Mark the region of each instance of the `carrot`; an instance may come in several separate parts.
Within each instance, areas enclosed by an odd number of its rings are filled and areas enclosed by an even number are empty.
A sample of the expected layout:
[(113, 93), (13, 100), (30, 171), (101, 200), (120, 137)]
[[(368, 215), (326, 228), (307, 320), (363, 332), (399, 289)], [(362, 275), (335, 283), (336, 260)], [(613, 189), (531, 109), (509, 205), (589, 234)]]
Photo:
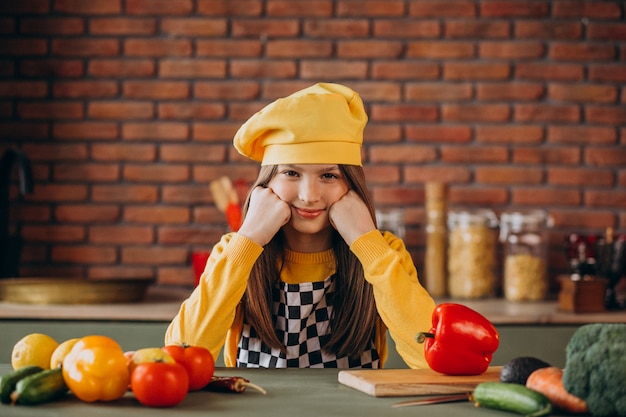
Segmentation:
[(585, 401), (567, 392), (562, 381), (563, 369), (556, 367), (547, 367), (538, 369), (531, 373), (526, 382), (526, 386), (545, 395), (555, 407), (576, 414), (586, 413), (588, 409)]

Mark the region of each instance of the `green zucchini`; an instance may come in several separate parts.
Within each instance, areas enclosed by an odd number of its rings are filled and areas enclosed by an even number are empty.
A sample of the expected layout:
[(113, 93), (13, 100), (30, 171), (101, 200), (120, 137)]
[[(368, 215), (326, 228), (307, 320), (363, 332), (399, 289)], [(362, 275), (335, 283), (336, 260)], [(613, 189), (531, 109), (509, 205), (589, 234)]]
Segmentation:
[(523, 385), (514, 383), (492, 382), (482, 382), (474, 390), (471, 396), (471, 400), (478, 406), (512, 412), (530, 417), (538, 417), (551, 415), (552, 409), (552, 404), (546, 396)]
[(11, 372), (0, 377), (0, 402), (8, 405), (11, 401), (10, 395), (14, 391), (17, 384), (21, 379), (39, 372), (43, 371), (43, 368), (36, 366), (26, 366)]
[(15, 390), (11, 395), (12, 404), (33, 405), (51, 401), (63, 397), (69, 391), (63, 377), (62, 370), (59, 366), (58, 368), (43, 371), (29, 376), (20, 380), (17, 384)]

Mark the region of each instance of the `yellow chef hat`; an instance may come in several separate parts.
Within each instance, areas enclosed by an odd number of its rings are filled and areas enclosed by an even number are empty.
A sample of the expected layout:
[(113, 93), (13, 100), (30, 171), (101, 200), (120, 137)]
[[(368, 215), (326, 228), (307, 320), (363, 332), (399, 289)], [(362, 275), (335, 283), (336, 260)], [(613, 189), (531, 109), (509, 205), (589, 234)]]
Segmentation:
[(363, 131), (368, 119), (360, 96), (348, 87), (339, 84), (327, 83), (319, 83), (294, 93), (287, 97), (278, 99), (255, 114), (241, 126), (234, 138), (234, 147), (243, 155), (264, 165), (285, 164), (334, 164), (361, 165), (361, 147), (363, 139)]

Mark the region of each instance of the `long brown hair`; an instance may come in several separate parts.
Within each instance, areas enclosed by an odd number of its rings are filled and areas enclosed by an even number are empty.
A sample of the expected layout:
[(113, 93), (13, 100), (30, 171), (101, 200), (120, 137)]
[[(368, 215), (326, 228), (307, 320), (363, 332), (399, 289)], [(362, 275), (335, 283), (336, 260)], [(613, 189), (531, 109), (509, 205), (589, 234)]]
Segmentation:
[[(332, 242), (336, 263), (334, 304), (331, 320), (332, 333), (329, 341), (321, 348), (327, 352), (333, 352), (339, 357), (345, 356), (358, 357), (369, 345), (374, 336), (376, 321), (378, 316), (374, 299), (372, 286), (365, 280), (362, 265), (339, 234), (334, 230)], [(264, 248), (263, 252), (252, 269), (242, 303), (245, 319), (256, 331), (262, 341), (268, 346), (284, 350), (284, 346), (277, 336), (272, 318), (272, 290), (280, 279), (280, 273), (284, 260), (284, 236), (280, 231)], [(349, 187), (359, 195), (368, 207), (373, 220), (375, 222), (375, 210), (367, 187), (363, 167), (348, 165), (339, 165), (340, 170), (347, 180)], [(257, 186), (265, 187), (277, 173), (277, 166), (262, 166), (257, 179), (252, 189)], [(249, 204), (250, 193), (244, 205), (244, 216)]]

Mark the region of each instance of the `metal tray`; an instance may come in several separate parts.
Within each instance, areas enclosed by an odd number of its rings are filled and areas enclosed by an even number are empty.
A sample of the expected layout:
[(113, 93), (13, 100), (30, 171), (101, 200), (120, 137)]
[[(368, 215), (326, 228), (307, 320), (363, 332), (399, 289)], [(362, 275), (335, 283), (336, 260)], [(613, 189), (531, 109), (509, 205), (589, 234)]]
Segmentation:
[(6, 302), (32, 304), (95, 304), (140, 302), (144, 299), (149, 286), (154, 283), (155, 279), (100, 279), (94, 280), (62, 278), (32, 278), (16, 278), (0, 279), (0, 300)]

